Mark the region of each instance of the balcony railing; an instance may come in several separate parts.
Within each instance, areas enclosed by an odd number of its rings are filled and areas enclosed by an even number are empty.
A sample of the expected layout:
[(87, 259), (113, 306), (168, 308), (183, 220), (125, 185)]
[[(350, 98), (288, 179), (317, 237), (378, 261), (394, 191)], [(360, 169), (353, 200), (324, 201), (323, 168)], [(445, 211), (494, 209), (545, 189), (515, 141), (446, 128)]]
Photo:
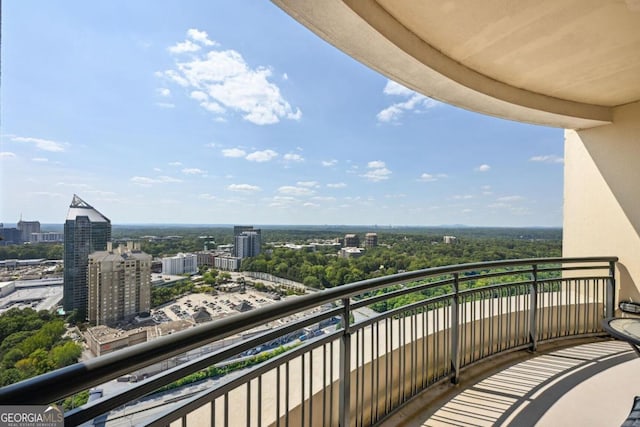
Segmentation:
[[(615, 257), (547, 258), (474, 263), (426, 269), (366, 280), (298, 297), (196, 327), (14, 384), (0, 389), (0, 404), (49, 404), (130, 373), (169, 360), (190, 360), (66, 413), (65, 425), (78, 425), (110, 412), (108, 424), (117, 421), (125, 406), (138, 425), (226, 425), (269, 426), (315, 425), (366, 426), (380, 422), (422, 391), (441, 381), (461, 381), (463, 368), (497, 354), (527, 348), (535, 350), (538, 343), (563, 338), (603, 335), (600, 319), (613, 315), (615, 299)], [(158, 390), (199, 371), (204, 378), (212, 367), (233, 364), (246, 367), (205, 381), (203, 387), (182, 388), (178, 393)], [(253, 337), (213, 349), (217, 342), (251, 332)], [(263, 362), (250, 355), (278, 345), (280, 352), (263, 352)]]

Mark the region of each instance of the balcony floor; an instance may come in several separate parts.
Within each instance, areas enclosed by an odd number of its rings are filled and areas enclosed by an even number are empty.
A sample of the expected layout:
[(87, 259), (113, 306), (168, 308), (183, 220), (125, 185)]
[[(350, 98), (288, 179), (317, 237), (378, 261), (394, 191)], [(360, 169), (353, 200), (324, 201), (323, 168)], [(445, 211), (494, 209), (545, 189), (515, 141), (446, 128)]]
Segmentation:
[(610, 340), (601, 340), (587, 343), (583, 341), (569, 347), (552, 343), (540, 348), (537, 353), (518, 352), (498, 357), (463, 371), (460, 385), (442, 384), (423, 393), (383, 423), (384, 427), (399, 426), (518, 426), (582, 426), (620, 426), (629, 414), (635, 396), (640, 394), (640, 359), (627, 343)]

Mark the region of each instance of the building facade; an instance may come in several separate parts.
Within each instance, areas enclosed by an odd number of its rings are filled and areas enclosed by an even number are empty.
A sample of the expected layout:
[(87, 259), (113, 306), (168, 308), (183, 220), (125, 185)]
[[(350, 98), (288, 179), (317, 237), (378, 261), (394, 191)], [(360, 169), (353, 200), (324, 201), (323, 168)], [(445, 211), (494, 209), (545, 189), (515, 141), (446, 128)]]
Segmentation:
[(35, 243), (59, 243), (64, 242), (64, 233), (54, 232), (37, 232), (35, 233), (31, 233), (30, 242)]
[(261, 229), (256, 229), (251, 226), (234, 226), (234, 248), (233, 255), (241, 259), (243, 258), (256, 256), (261, 252)]
[(378, 237), (377, 233), (368, 233), (365, 236), (364, 248), (372, 248), (377, 246), (378, 244)]
[(75, 194), (74, 194), (64, 226), (64, 274), (63, 297), (63, 307), (66, 312), (77, 310), (81, 318), (86, 318), (88, 307), (88, 294), (87, 271), (89, 255), (93, 252), (107, 250), (107, 244), (111, 239), (111, 221)]
[[(235, 242), (234, 250), (235, 256), (240, 259), (257, 256), (261, 251), (261, 229), (245, 229), (249, 227), (242, 227), (244, 231), (240, 231), (239, 234), (235, 235), (234, 244)], [(234, 227), (234, 233), (237, 227)]]
[(162, 274), (174, 275), (187, 274), (193, 274), (198, 271), (197, 256), (196, 254), (189, 254), (179, 253), (175, 256), (162, 258)]
[(358, 247), (360, 243), (359, 238), (356, 234), (346, 234), (344, 238), (344, 247)]
[(5, 228), (0, 222), (0, 245), (4, 245), (21, 244), (21, 231), (17, 228), (13, 227), (9, 228)]
[(23, 221), (22, 219), (17, 223), (17, 227), (21, 233), (21, 239), (23, 243), (32, 242), (32, 233), (41, 233), (40, 222), (38, 221)]
[(94, 325), (113, 325), (122, 321), (130, 321), (138, 314), (151, 311), (151, 255), (142, 252), (138, 243), (130, 243), (126, 245), (121, 245), (114, 250), (112, 244), (108, 242), (106, 251), (97, 251), (89, 255), (88, 262), (88, 318), (90, 323)]
[(219, 270), (232, 271), (238, 271), (239, 269), (241, 260), (237, 257), (225, 256), (216, 256), (214, 260), (214, 267)]

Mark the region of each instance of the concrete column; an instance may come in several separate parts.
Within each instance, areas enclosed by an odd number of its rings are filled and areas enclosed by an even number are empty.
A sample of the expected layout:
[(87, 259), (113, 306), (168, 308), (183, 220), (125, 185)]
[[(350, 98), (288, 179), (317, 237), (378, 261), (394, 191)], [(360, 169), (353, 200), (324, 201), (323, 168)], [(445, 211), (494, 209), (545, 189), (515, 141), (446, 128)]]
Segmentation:
[(617, 299), (640, 301), (640, 102), (614, 108), (612, 124), (584, 130), (565, 130), (565, 143), (563, 253), (564, 257), (585, 256), (618, 256), (620, 260), (617, 272)]

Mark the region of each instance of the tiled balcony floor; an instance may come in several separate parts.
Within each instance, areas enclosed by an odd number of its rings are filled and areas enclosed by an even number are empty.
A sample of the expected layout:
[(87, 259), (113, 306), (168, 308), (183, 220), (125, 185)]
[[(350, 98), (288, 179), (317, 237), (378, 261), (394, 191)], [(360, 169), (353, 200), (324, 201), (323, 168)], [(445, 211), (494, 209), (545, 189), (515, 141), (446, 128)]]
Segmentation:
[(420, 396), (385, 422), (383, 426), (465, 426), (536, 426), (540, 427), (573, 426), (619, 426), (627, 418), (635, 396), (640, 394), (640, 360), (627, 343), (618, 341), (606, 340), (560, 348), (556, 345), (550, 345), (534, 354), (523, 352), (516, 353), (478, 365), (463, 373), (461, 383), (457, 386), (445, 384)]

